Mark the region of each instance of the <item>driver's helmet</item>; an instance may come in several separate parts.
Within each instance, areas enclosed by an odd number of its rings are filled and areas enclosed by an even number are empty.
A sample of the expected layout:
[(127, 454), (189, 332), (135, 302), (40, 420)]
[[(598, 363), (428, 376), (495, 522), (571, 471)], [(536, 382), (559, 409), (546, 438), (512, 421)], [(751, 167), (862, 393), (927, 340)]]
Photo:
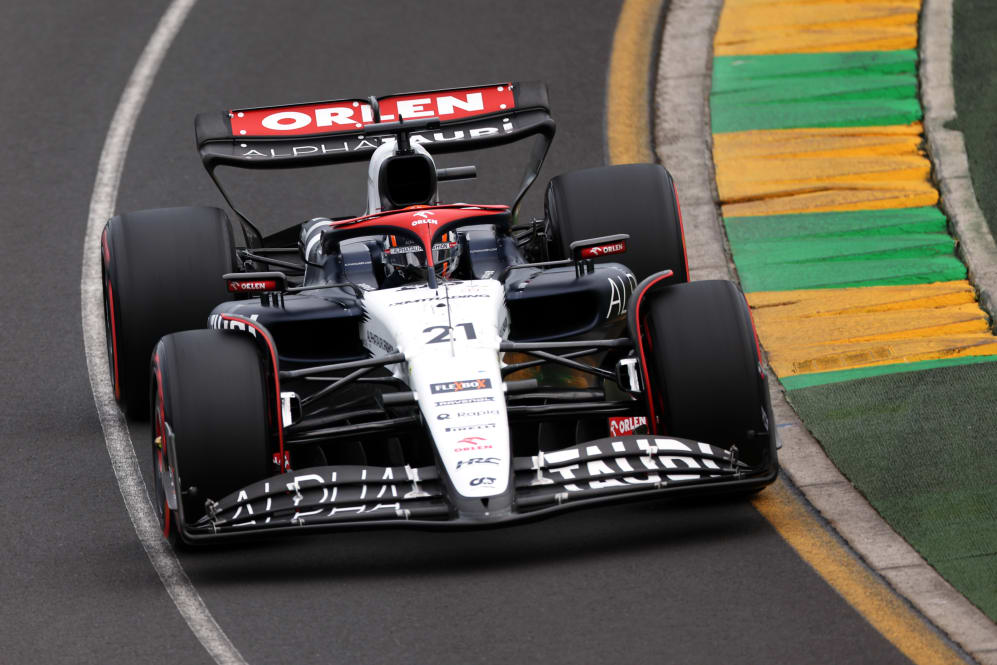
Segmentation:
[[(384, 240), (384, 252), (385, 263), (396, 271), (407, 281), (426, 279), (428, 264), (423, 246), (415, 240), (400, 235), (389, 235)], [(449, 278), (455, 271), (458, 265), (460, 256), (460, 246), (455, 233), (449, 232), (441, 236), (432, 247), (434, 268), (437, 275), (445, 279)]]

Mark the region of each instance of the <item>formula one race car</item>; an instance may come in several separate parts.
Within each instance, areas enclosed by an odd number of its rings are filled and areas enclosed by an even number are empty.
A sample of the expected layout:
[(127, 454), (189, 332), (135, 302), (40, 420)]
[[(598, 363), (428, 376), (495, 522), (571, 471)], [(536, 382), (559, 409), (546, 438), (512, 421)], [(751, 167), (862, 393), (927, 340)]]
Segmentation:
[[(198, 115), (195, 134), (202, 161), (227, 202), (232, 203), (213, 173), (218, 165), (262, 169), (368, 160), (367, 208), (361, 216), (317, 217), (265, 237), (235, 206), (245, 244), (236, 248), (227, 216), (218, 208), (190, 207), (127, 212), (108, 221), (102, 237), (107, 346), (116, 397), (131, 417), (151, 416), (155, 493), (165, 535), (190, 543), (245, 535), (367, 526), (469, 527), (507, 523), (601, 502), (695, 492), (752, 492), (774, 481), (778, 468), (772, 411), (749, 310), (740, 289), (728, 281), (689, 282), (680, 212), (671, 176), (659, 165), (637, 164), (574, 171), (549, 181), (543, 220), (518, 221), (519, 204), (538, 173), (555, 131), (543, 83), (514, 83)], [(432, 156), (503, 144), (530, 137), (537, 143), (512, 206), (440, 202), (437, 183), (476, 176), (475, 166), (438, 168)]]

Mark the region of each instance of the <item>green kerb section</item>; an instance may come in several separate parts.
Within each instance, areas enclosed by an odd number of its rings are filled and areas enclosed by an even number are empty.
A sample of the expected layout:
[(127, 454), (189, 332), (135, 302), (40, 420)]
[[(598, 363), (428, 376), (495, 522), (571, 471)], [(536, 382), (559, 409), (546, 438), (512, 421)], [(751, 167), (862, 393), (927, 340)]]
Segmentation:
[(952, 42), (952, 69), (958, 116), (948, 126), (964, 133), (966, 151), (976, 197), (993, 235), (997, 236), (997, 124), (994, 120), (994, 110), (997, 106), (997, 34), (997, 13), (993, 0), (954, 0), (954, 34)]
[(887, 375), (860, 380), (798, 389), (789, 393), (790, 401), (837, 466), (880, 513), (947, 580), (992, 619), (997, 620), (997, 448), (997, 411), (994, 407), (997, 384), (997, 363), (977, 364)]
[[(997, 356), (976, 356), (858, 368), (780, 378), (795, 409), (834, 462), (892, 527), (969, 600), (997, 621)], [(956, 258), (944, 215), (936, 207), (906, 209), (725, 218), (726, 231), (743, 288), (747, 292), (917, 284), (966, 279), (966, 267)], [(922, 119), (917, 86), (917, 52), (899, 51), (715, 57), (710, 101), (713, 133), (758, 130), (906, 125)], [(967, 138), (977, 137), (968, 147), (975, 185), (994, 181), (993, 170), (974, 168), (994, 162), (988, 104), (979, 104), (968, 111)], [(992, 80), (993, 40), (955, 40), (955, 46), (988, 42), (987, 57), (979, 57), (970, 76), (956, 58), (956, 89), (988, 99), (983, 81)], [(973, 22), (984, 0), (956, 0), (956, 25), (972, 37), (990, 34)]]
[(906, 363), (874, 366), (784, 377), (778, 377), (786, 390), (794, 390), (816, 386), (855, 380), (878, 376), (931, 369), (997, 361), (997, 356), (966, 356), (957, 358), (928, 360)]
[(714, 58), (711, 100), (712, 131), (716, 133), (765, 129), (782, 129), (812, 127), (848, 127), (904, 125), (921, 119), (922, 114), (917, 95), (917, 53), (913, 50), (896, 51), (739, 56), (722, 56)]
[(725, 218), (725, 225), (744, 291), (778, 291), (804, 289), (917, 284), (966, 279), (966, 267), (954, 256), (954, 240), (948, 235), (946, 217), (935, 207), (905, 209)]

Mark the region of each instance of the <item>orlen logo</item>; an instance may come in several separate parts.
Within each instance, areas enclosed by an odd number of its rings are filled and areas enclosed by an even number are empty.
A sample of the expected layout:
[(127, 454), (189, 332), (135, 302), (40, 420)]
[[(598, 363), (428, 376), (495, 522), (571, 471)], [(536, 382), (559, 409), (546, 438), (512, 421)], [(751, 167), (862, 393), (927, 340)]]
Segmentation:
[[(252, 110), (238, 110), (229, 112), (233, 136), (301, 135), (354, 131), (374, 122), (373, 111), (368, 103), (358, 100), (343, 101)], [(443, 121), (460, 119), (512, 109), (515, 104), (513, 93), (509, 85), (494, 86), (381, 98), (378, 103), (381, 122), (395, 121), (400, 115), (403, 119), (438, 117)]]
[(609, 428), (610, 436), (621, 436), (630, 435), (641, 426), (646, 428), (647, 422), (647, 418), (643, 416), (638, 416), (634, 417), (609, 417)]
[(276, 281), (272, 280), (244, 281), (239, 281), (233, 280), (228, 282), (228, 292), (255, 292), (276, 290), (277, 286)]
[(439, 221), (434, 217), (434, 213), (431, 211), (421, 211), (414, 213), (414, 217), (418, 217), (420, 219), (413, 219), (410, 226), (414, 227), (427, 224), (438, 225)]
[(492, 448), (492, 444), (487, 443), (487, 438), (474, 436), (475, 437), (466, 437), (458, 441), (457, 442), (458, 447), (454, 448), (455, 453), (484, 450)]
[(580, 254), (581, 258), (593, 258), (601, 256), (624, 253), (626, 250), (626, 244), (624, 240), (620, 242), (603, 245), (583, 248)]

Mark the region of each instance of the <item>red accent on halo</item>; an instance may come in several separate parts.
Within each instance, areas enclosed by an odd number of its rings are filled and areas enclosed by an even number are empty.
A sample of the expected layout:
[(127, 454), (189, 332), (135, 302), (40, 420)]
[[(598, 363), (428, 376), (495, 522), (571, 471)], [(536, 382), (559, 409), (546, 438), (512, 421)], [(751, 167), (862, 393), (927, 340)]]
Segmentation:
[(286, 471), (290, 469), (289, 462), (285, 456), (284, 439), (282, 416), (282, 409), (280, 393), (279, 369), (276, 351), (269, 337), (261, 327), (257, 324), (248, 319), (236, 318), (222, 313), (221, 318), (225, 320), (243, 323), (252, 327), (258, 331), (261, 338), (265, 340), (268, 346), (272, 360), (275, 388), (275, 405), (279, 443), (279, 449), (280, 459), (285, 459)]
[[(362, 228), (366, 226), (386, 226), (409, 230), (417, 235), (427, 256), (428, 267), (433, 267), (431, 245), (433, 236), (438, 228), (446, 224), (468, 217), (480, 217), (506, 213), (510, 207), (503, 205), (487, 205), (457, 204), (455, 205), (423, 206), (412, 206), (399, 210), (384, 211), (351, 219), (337, 221), (332, 223), (332, 228)], [(390, 240), (393, 247), (395, 242), (393, 235)]]
[(109, 276), (106, 280), (107, 286), (107, 296), (109, 304), (111, 324), (112, 350), (114, 374), (114, 387), (116, 400), (120, 400), (121, 396), (118, 362), (118, 353), (116, 339), (116, 330), (113, 293)]
[[(334, 101), (246, 110), (231, 110), (230, 117), (233, 137), (276, 136), (300, 136), (356, 132), (375, 121), (369, 103), (357, 100)], [(492, 86), (381, 97), (378, 102), (382, 122), (396, 122), (400, 111), (404, 119), (439, 117), (443, 122), (511, 111), (515, 108), (514, 94), (507, 84)]]
[(673, 182), (673, 192), (676, 204), (681, 237), (686, 279), (688, 279), (689, 275), (688, 257), (681, 208), (674, 180)]
[[(372, 225), (391, 225), (405, 227), (405, 222), (416, 218), (423, 219), (419, 214), (428, 211), (432, 211), (432, 215), (439, 220), (440, 225), (471, 216), (483, 216), (507, 212), (510, 206), (504, 205), (471, 204), (463, 203), (461, 204), (446, 204), (430, 206), (424, 205), (411, 206), (398, 210), (387, 210), (367, 215), (332, 222), (331, 227), (336, 228), (363, 224)], [(390, 219), (397, 215), (410, 215), (399, 220)]]
[(637, 324), (638, 351), (640, 359), (645, 388), (648, 398), (648, 422), (649, 428), (653, 434), (665, 434), (659, 427), (654, 409), (654, 403), (646, 358), (644, 351), (643, 336), (641, 328), (640, 309), (643, 298), (650, 288), (659, 282), (672, 276), (673, 270), (666, 270), (661, 275), (646, 286), (637, 296), (635, 306), (635, 320)]

